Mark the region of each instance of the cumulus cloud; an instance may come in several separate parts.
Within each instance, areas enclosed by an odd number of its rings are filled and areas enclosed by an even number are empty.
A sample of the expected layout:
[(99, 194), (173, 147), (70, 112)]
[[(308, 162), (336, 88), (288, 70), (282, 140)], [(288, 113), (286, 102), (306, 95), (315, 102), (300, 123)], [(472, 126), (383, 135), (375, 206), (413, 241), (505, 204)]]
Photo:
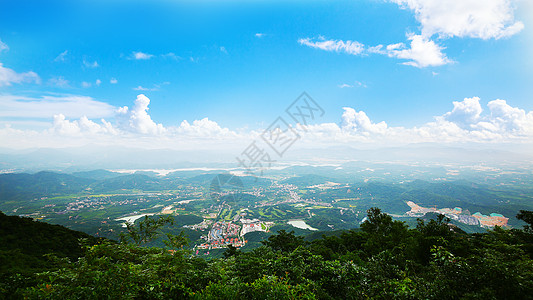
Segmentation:
[(84, 82), (86, 81), (82, 82), (82, 87), (84, 88), (88, 88), (92, 86), (92, 84), (88, 82)]
[(139, 133), (144, 134), (163, 134), (166, 130), (162, 124), (158, 124), (153, 121), (148, 113), (148, 107), (150, 103), (150, 99), (143, 94), (137, 96), (132, 109), (130, 109), (126, 106), (122, 107), (118, 109), (119, 118), (122, 118), (122, 125), (125, 129)]
[(0, 87), (5, 86), (10, 86), (14, 83), (20, 84), (21, 83), (29, 83), (34, 82), (38, 84), (41, 82), (40, 78), (35, 72), (31, 71), (22, 73), (18, 73), (12, 69), (5, 67), (0, 62)]
[(415, 14), (416, 19), (421, 25), (422, 35), (427, 38), (436, 35), (443, 37), (466, 37), (486, 39), (497, 39), (511, 36), (521, 31), (524, 27), (523, 23), (519, 21), (515, 21), (513, 1), (509, 0), (452, 0), (448, 1), (434, 0), (389, 0), (398, 4), (403, 8), (412, 10)]
[(435, 122), (428, 123), (420, 128), (420, 132), (431, 135), (441, 135), (453, 140), (463, 139), (469, 141), (488, 141), (525, 140), (533, 138), (533, 111), (527, 113), (522, 109), (508, 105), (506, 101), (498, 99), (489, 102), (487, 106), (489, 110), (489, 114), (484, 114), (479, 97), (471, 97), (459, 102), (453, 102), (453, 110), (441, 116), (435, 117)]
[(399, 43), (387, 45), (366, 46), (356, 41), (328, 40), (323, 37), (317, 39), (305, 38), (298, 39), (298, 43), (310, 47), (327, 51), (342, 52), (354, 55), (377, 54), (382, 54), (390, 57), (407, 60), (404, 64), (420, 68), (440, 66), (454, 62), (442, 51), (446, 48), (434, 42), (435, 38), (445, 39), (455, 37), (466, 38), (497, 39), (509, 37), (521, 31), (524, 27), (523, 23), (515, 20), (513, 0), (451, 0), (447, 1), (437, 0), (388, 0), (397, 4), (402, 8), (413, 11), (417, 20), (420, 24), (421, 34), (407, 33), (407, 39), (410, 43), (409, 47), (404, 43)]
[(349, 107), (344, 107), (339, 123), (326, 123), (307, 126), (306, 131), (300, 129), (299, 133), (307, 140), (316, 143), (350, 143), (354, 142), (375, 143), (380, 143), (388, 145), (397, 144), (429, 142), (442, 143), (487, 142), (491, 143), (508, 142), (532, 143), (533, 139), (533, 111), (529, 112), (519, 108), (510, 106), (505, 100), (496, 99), (487, 103), (488, 111), (484, 112), (478, 97), (473, 97), (453, 102), (453, 109), (439, 116), (435, 116), (433, 121), (412, 128), (396, 127), (389, 127), (384, 121), (378, 122), (373, 122), (364, 111), (358, 111)]
[(479, 102), (479, 97), (475, 97), (471, 98), (465, 98), (462, 102), (454, 101), (453, 104), (453, 110), (443, 115), (444, 120), (455, 123), (462, 128), (468, 128), (472, 124), (476, 123), (480, 120), (480, 116), (483, 110)]
[(187, 120), (182, 121), (179, 127), (175, 130), (177, 133), (184, 134), (190, 136), (201, 137), (218, 138), (222, 138), (232, 136), (234, 137), (238, 135), (227, 128), (223, 128), (217, 123), (206, 118), (199, 120), (194, 120), (191, 125)]
[[(19, 118), (26, 123), (29, 118), (49, 118), (53, 120), (51, 127), (43, 131), (14, 129), (11, 125), (20, 124), (16, 120), (5, 123), (5, 127), (0, 129), (0, 137), (6, 146), (19, 148), (24, 147), (54, 147), (60, 144), (64, 146), (71, 145), (82, 146), (87, 143), (105, 145), (125, 145), (147, 147), (153, 147), (157, 145), (161, 147), (205, 147), (212, 148), (214, 142), (217, 146), (224, 145), (230, 140), (249, 137), (222, 127), (217, 123), (207, 118), (190, 122), (184, 119), (179, 126), (165, 127), (161, 124), (154, 122), (148, 112), (150, 101), (145, 95), (139, 94), (132, 107), (124, 106), (117, 109), (105, 103), (106, 112), (94, 113), (93, 109), (104, 104), (88, 97), (74, 96), (49, 96), (38, 98), (0, 95), (0, 117)], [(106, 121), (103, 117), (98, 121), (93, 120), (102, 116), (110, 117), (113, 121)]]
[[(533, 136), (533, 111), (526, 113), (525, 110), (508, 105), (506, 101), (498, 99), (489, 102), (488, 105), (490, 112), (490, 122), (492, 126), (494, 126), (495, 131), (512, 133), (512, 134), (520, 136)], [(481, 126), (482, 124), (477, 123), (477, 126)]]
[(364, 111), (359, 111), (359, 112), (352, 108), (348, 107), (343, 108), (344, 111), (342, 115), (341, 130), (348, 132), (359, 133), (364, 135), (377, 134), (382, 134), (386, 133), (387, 128), (387, 124), (383, 121), (376, 124), (371, 121)]
[(103, 119), (101, 119), (102, 124), (99, 124), (93, 121), (89, 120), (86, 116), (82, 116), (79, 120), (69, 121), (63, 114), (59, 114), (53, 116), (53, 125), (50, 131), (61, 135), (69, 135), (92, 134), (106, 133), (116, 135), (118, 132), (111, 124)]
[(427, 39), (420, 35), (412, 35), (407, 38), (411, 41), (409, 49), (403, 43), (388, 45), (385, 52), (388, 56), (409, 60), (403, 64), (422, 68), (430, 66), (440, 66), (452, 62), (442, 51), (444, 48), (438, 45), (433, 41)]
[(264, 37), (266, 35), (263, 33), (257, 33), (256, 32), (255, 37), (260, 38)]
[[(0, 117), (19, 118), (26, 120), (30, 118), (48, 118), (53, 119), (52, 127), (40, 135), (29, 131), (20, 132), (12, 128), (0, 129), (0, 137), (5, 139), (6, 144), (15, 144), (19, 136), (25, 137), (24, 145), (31, 145), (33, 139), (37, 143), (52, 143), (56, 141), (55, 136), (71, 137), (77, 141), (84, 140), (101, 144), (126, 144), (137, 145), (142, 141), (147, 147), (164, 147), (173, 145), (202, 147), (215, 144), (222, 147), (230, 147), (241, 142), (245, 144), (256, 138), (262, 133), (262, 129), (236, 132), (222, 126), (208, 118), (192, 121), (182, 120), (179, 126), (165, 126), (153, 120), (149, 113), (150, 99), (141, 93), (136, 98), (132, 107), (124, 106), (117, 109), (111, 106), (88, 97), (72, 96), (51, 97), (38, 99), (25, 97), (0, 96)], [(292, 124), (302, 138), (302, 143), (308, 142), (312, 145), (325, 145), (363, 143), (381, 145), (396, 145), (425, 142), (448, 143), (480, 142), (487, 143), (514, 142), (527, 144), (533, 142), (533, 113), (510, 105), (504, 100), (496, 99), (483, 106), (478, 96), (453, 102), (449, 111), (434, 117), (432, 121), (411, 128), (389, 126), (384, 120), (373, 121), (366, 112), (350, 107), (344, 107), (337, 123), (306, 124), (305, 128), (298, 124)], [(111, 121), (105, 121), (104, 117), (109, 117)], [(48, 138), (38, 139), (44, 136)]]
[(81, 131), (79, 127), (75, 122), (71, 122), (67, 120), (63, 114), (57, 114), (59, 115), (54, 115), (54, 118), (52, 130), (56, 133), (58, 133), (64, 135), (72, 135), (77, 134)]
[(302, 38), (297, 41), (302, 45), (308, 46), (314, 48), (327, 51), (332, 51), (340, 53), (342, 52), (353, 55), (357, 55), (361, 54), (364, 50), (364, 45), (356, 41), (352, 41), (348, 40), (349, 41), (335, 40), (327, 40), (323, 37), (320, 37), (316, 40), (309, 38)]
[(154, 56), (154, 55), (146, 53), (140, 52), (140, 51), (138, 52), (133, 52), (131, 58), (137, 60), (148, 60)]
[(233, 137), (239, 136), (227, 128), (223, 128), (217, 123), (207, 118), (199, 120), (194, 120), (191, 124), (186, 120), (182, 121), (179, 127), (165, 127), (161, 124), (154, 122), (148, 112), (149, 109), (150, 99), (141, 93), (137, 97), (132, 108), (125, 106), (115, 109), (117, 124), (113, 126), (114, 125), (102, 119), (100, 124), (94, 122), (83, 116), (78, 120), (67, 120), (63, 114), (54, 115), (54, 124), (51, 131), (65, 135), (78, 135), (83, 133), (100, 134), (110, 133), (115, 134), (125, 133), (146, 135), (151, 136), (165, 136), (169, 137), (184, 136), (195, 138), (204, 138), (213, 139)]
[(349, 144), (355, 142), (375, 143), (389, 140), (396, 135), (396, 131), (401, 130), (398, 128), (391, 128), (383, 121), (376, 123), (372, 121), (364, 111), (357, 111), (353, 108), (348, 107), (344, 107), (339, 123), (330, 123), (312, 124), (308, 125), (304, 128), (298, 124), (295, 127), (299, 135), (303, 137), (303, 142), (310, 142), (311, 145), (318, 145), (323, 144), (327, 145), (338, 144)]
[(117, 84), (118, 82), (119, 81), (115, 78), (111, 78), (110, 81), (111, 84)]

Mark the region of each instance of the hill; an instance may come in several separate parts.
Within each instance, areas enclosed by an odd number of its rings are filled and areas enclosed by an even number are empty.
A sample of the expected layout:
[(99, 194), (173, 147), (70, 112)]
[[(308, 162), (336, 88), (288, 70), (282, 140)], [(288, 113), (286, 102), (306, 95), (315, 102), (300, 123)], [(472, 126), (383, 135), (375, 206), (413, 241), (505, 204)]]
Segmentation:
[(23, 218), (16, 216), (8, 216), (0, 211), (0, 277), (5, 276), (11, 273), (30, 273), (55, 267), (55, 263), (46, 257), (47, 254), (53, 254), (60, 258), (67, 258), (74, 261), (83, 255), (83, 249), (79, 242), (80, 239), (87, 239), (87, 243), (95, 243), (98, 239), (83, 232), (74, 231), (59, 225), (53, 225), (33, 220), (29, 218)]
[(45, 171), (42, 171), (34, 174), (18, 173), (0, 174), (0, 199), (5, 201), (22, 199), (26, 200), (38, 197), (78, 193), (82, 191), (91, 184), (95, 182), (95, 179), (77, 177), (72, 175)]
[[(517, 217), (528, 224), (524, 230), (496, 228), (483, 233), (469, 234), (450, 224), (441, 215), (419, 220), (416, 228), (409, 229), (404, 222), (396, 221), (376, 208), (371, 208), (360, 230), (335, 231), (327, 234), (314, 233), (306, 238), (281, 229), (275, 234), (250, 234), (250, 241), (263, 245), (252, 250), (229, 247), (222, 253), (222, 257), (208, 260), (185, 248), (188, 240), (181, 234), (168, 236), (167, 248), (143, 247), (144, 237), (150, 239), (166, 218), (148, 220), (131, 230), (129, 236), (138, 238), (129, 243), (117, 243), (103, 242), (87, 249), (84, 257), (75, 263), (66, 263), (52, 272), (37, 275), (36, 280), (14, 291), (9, 282), (3, 286), (12, 288), (5, 295), (31, 299), (291, 299), (533, 299), (533, 236), (532, 232), (533, 212), (523, 211)], [(191, 223), (197, 220), (182, 220)]]

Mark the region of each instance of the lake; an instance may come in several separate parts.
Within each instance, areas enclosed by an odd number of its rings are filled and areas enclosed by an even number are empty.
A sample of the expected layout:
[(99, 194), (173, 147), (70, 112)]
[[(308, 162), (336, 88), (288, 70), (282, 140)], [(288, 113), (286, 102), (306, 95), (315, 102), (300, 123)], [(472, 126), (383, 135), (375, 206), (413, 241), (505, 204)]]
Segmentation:
[(310, 230), (317, 231), (318, 229), (311, 227), (302, 220), (289, 220), (287, 223), (297, 228)]

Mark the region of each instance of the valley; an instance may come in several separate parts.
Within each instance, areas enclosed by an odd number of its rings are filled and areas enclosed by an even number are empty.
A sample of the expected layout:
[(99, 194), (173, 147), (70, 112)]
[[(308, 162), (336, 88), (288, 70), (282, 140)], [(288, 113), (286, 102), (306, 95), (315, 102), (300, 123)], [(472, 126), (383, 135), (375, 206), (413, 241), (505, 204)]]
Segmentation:
[[(218, 170), (200, 169), (160, 173), (138, 170), (127, 173), (104, 170), (67, 174), (56, 172), (41, 172), (33, 174), (0, 174), (0, 182), (3, 186), (0, 204), (0, 209), (7, 214), (27, 217), (85, 232), (94, 236), (115, 239), (125, 230), (125, 222), (136, 223), (146, 216), (171, 215), (176, 224), (166, 229), (170, 232), (184, 231), (191, 241), (190, 247), (198, 254), (208, 255), (210, 250), (225, 248), (229, 245), (248, 248), (257, 246), (257, 242), (282, 229), (291, 230), (301, 234), (317, 231), (331, 231), (357, 228), (364, 220), (368, 208), (376, 206), (395, 218), (413, 226), (417, 219), (428, 213), (440, 213), (449, 218), (451, 223), (468, 232), (479, 232), (496, 226), (513, 227), (521, 224), (514, 218), (519, 209), (533, 209), (533, 203), (531, 194), (533, 178), (530, 170), (512, 169), (522, 174), (511, 180), (501, 178), (508, 172), (492, 168), (481, 169), (464, 175), (442, 169), (422, 172), (419, 167), (349, 162), (339, 166), (296, 166), (270, 170), (264, 177), (239, 176)], [(256, 232), (252, 244), (247, 238), (251, 232)], [(493, 185), (498, 179), (501, 184)]]

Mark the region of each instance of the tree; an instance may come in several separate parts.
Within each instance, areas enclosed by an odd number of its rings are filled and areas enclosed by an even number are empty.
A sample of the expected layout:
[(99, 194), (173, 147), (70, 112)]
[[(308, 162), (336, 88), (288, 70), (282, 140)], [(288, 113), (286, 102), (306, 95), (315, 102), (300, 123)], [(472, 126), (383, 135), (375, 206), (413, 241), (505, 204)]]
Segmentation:
[(166, 237), (169, 239), (163, 241), (166, 246), (170, 248), (182, 249), (189, 244), (189, 240), (186, 236), (186, 235), (182, 230), (178, 235), (170, 234), (171, 233), (166, 233)]
[(524, 226), (524, 231), (533, 234), (533, 211), (520, 210), (518, 214), (517, 213), (516, 218), (525, 222), (527, 224), (525, 225)]
[(426, 264), (430, 262), (430, 256), (431, 258), (430, 250), (437, 246), (445, 246), (452, 232), (448, 225), (449, 219), (439, 213), (436, 219), (430, 219), (427, 223), (422, 219), (417, 219), (418, 224), (417, 224), (415, 237), (417, 241), (416, 256), (421, 263)]
[(277, 235), (273, 235), (269, 237), (267, 241), (262, 241), (261, 243), (275, 251), (290, 252), (294, 250), (300, 246), (304, 246), (306, 244), (303, 237), (296, 236), (293, 231), (287, 233), (285, 230), (280, 230)]
[(230, 244), (224, 252), (223, 254), (224, 258), (230, 258), (228, 257), (236, 256), (240, 254), (240, 251), (234, 246)]
[(120, 233), (120, 238), (121, 242), (126, 243), (131, 240), (134, 244), (139, 245), (147, 243), (151, 241), (156, 238), (159, 233), (160, 228), (167, 224), (172, 225), (174, 221), (171, 216), (154, 218), (150, 218), (147, 216), (145, 216), (144, 220), (140, 221), (138, 227), (131, 223), (127, 222), (126, 224), (127, 228), (127, 233)]
[(375, 207), (369, 209), (367, 212), (367, 219), (361, 226), (362, 231), (367, 234), (367, 239), (364, 245), (364, 248), (369, 255), (377, 254), (386, 249), (393, 249), (401, 245), (404, 241), (408, 234), (408, 228), (404, 222), (393, 220), (392, 217), (385, 213), (382, 213), (380, 209)]
[(380, 209), (375, 207), (371, 207), (367, 212), (367, 220), (361, 224), (361, 229), (368, 233), (384, 233), (390, 230), (393, 221), (392, 217), (385, 213), (382, 213)]

